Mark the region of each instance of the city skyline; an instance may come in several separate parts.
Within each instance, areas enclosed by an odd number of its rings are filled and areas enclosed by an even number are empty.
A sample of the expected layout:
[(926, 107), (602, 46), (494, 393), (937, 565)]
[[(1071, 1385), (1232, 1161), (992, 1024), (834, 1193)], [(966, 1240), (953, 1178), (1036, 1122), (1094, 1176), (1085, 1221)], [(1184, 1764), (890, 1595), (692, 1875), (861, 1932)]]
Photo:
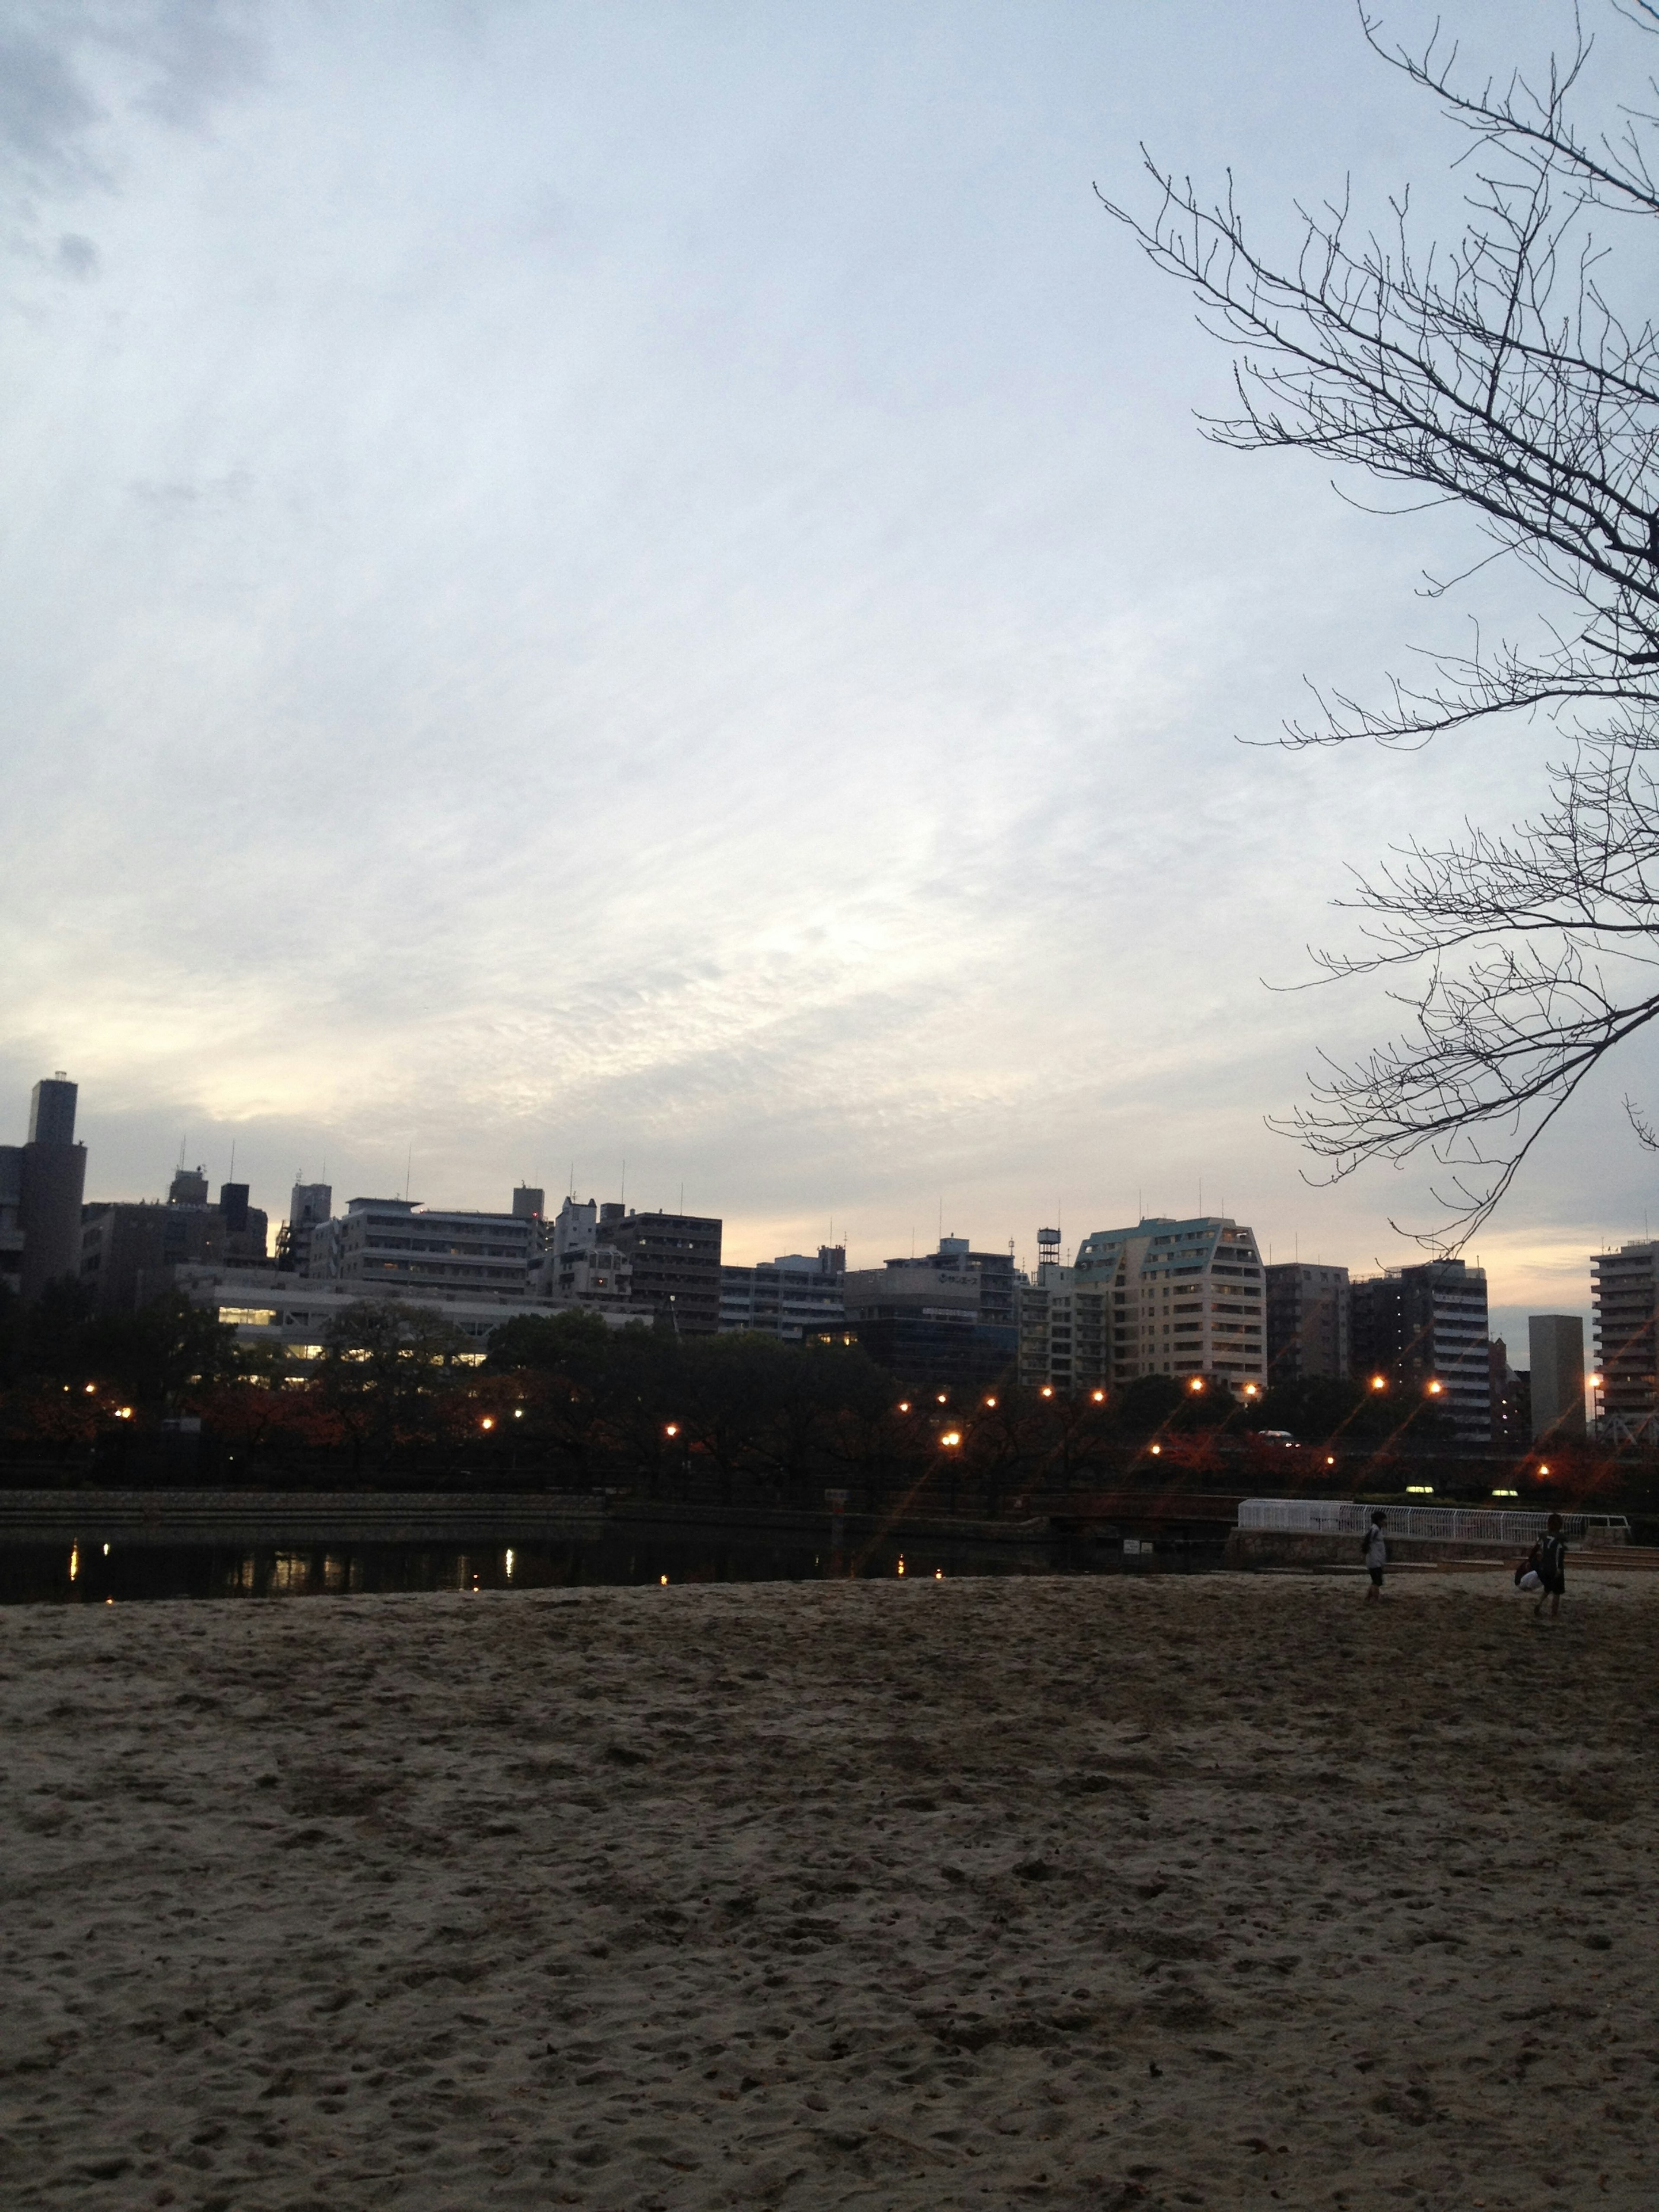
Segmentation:
[[(116, 40), (90, 15), (30, 19), (43, 61), (3, 151), (15, 403), (0, 441), (12, 497), (4, 677), (19, 732), (0, 939), (12, 985), (0, 1079), (18, 1099), (45, 1067), (74, 1071), (99, 1194), (154, 1190), (182, 1134), (217, 1182), (235, 1160), (272, 1212), (296, 1169), (369, 1194), (412, 1187), (433, 1205), (471, 1204), (522, 1179), (633, 1200), (714, 1209), (757, 1259), (834, 1234), (878, 1260), (956, 1229), (1024, 1252), (1055, 1210), (1080, 1233), (1206, 1202), (1290, 1250), (1364, 1269), (1419, 1256), (1387, 1224), (1433, 1226), (1423, 1178), (1377, 1173), (1322, 1191), (1261, 1117), (1294, 1105), (1310, 1064), (1375, 1041), (1378, 996), (1264, 991), (1306, 978), (1305, 944), (1344, 939), (1328, 903), (1390, 841), (1531, 806), (1550, 736), (1469, 736), (1413, 757), (1261, 750), (1313, 678), (1370, 690), (1419, 644), (1535, 614), (1531, 587), (1500, 567), (1441, 605), (1421, 598), (1425, 565), (1466, 566), (1462, 524), (1387, 524), (1334, 500), (1319, 471), (1218, 454), (1191, 419), (1225, 401), (1227, 362), (1095, 200), (1139, 190), (1137, 143), (1218, 179), (1229, 164), (1267, 229), (1348, 173), (1370, 206), (1409, 179), (1427, 223), (1455, 204), (1436, 119), (1364, 55), (1348, 11), (1290, 0), (1255, 11), (1175, 3), (1154, 12), (843, 9), (831, 24), (731, 10), (423, 10), (403, 24), (258, 6), (179, 21), (140, 8)], [(1474, 1245), (1504, 1315), (1586, 1304), (1587, 1255), (1641, 1228), (1652, 1175), (1618, 1101), (1659, 1096), (1659, 1063), (1643, 1041), (1561, 1124)], [(1515, 55), (1514, 10), (1459, 8), (1470, 57)], [(1538, 5), (1522, 27), (1540, 58), (1571, 26), (1565, 6)], [(1433, 11), (1402, 5), (1389, 28), (1409, 40)]]

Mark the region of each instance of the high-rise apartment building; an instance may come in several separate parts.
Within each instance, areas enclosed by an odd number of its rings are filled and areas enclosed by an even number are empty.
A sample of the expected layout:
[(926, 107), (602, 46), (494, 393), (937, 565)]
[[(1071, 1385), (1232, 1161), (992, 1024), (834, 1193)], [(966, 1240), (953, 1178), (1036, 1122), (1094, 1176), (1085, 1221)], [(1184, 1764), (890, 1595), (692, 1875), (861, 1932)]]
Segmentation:
[(1492, 1420), (1487, 1290), (1484, 1270), (1447, 1257), (1354, 1279), (1351, 1285), (1352, 1372), (1363, 1382), (1379, 1378), (1393, 1390), (1431, 1395), (1455, 1424), (1460, 1443), (1483, 1447), (1491, 1442)]
[(816, 1259), (795, 1254), (753, 1266), (721, 1264), (720, 1328), (722, 1333), (762, 1333), (794, 1342), (835, 1329), (844, 1321), (845, 1248), (820, 1246)]
[(1604, 1430), (1610, 1441), (1659, 1444), (1659, 1359), (1656, 1356), (1656, 1321), (1659, 1316), (1659, 1242), (1644, 1240), (1592, 1258), (1596, 1365), (1601, 1372)]
[(1262, 1269), (1253, 1231), (1226, 1217), (1167, 1218), (1144, 1218), (1133, 1228), (1096, 1231), (1084, 1240), (1075, 1255), (1073, 1297), (1084, 1290), (1103, 1292), (1109, 1300), (1112, 1380), (1120, 1382), (1154, 1372), (1188, 1379), (1221, 1378), (1236, 1389), (1263, 1386), (1266, 1372)]
[(1267, 1372), (1272, 1383), (1292, 1382), (1316, 1377), (1347, 1379), (1351, 1367), (1351, 1294), (1347, 1268), (1297, 1262), (1269, 1264), (1265, 1270)]
[(86, 1164), (85, 1147), (73, 1138), (78, 1087), (60, 1072), (37, 1083), (32, 1094), (27, 1138), (23, 1146), (0, 1147), (0, 1276), (28, 1297), (37, 1297), (49, 1283), (77, 1275), (80, 1223)]
[(1576, 1315), (1532, 1316), (1528, 1319), (1531, 1435), (1541, 1443), (1582, 1440), (1585, 1436), (1583, 1336), (1583, 1317)]
[(681, 1334), (714, 1334), (720, 1328), (721, 1219), (678, 1213), (629, 1212), (619, 1218), (601, 1223), (610, 1247), (629, 1270), (633, 1306), (650, 1314), (656, 1324)]
[[(1112, 1376), (1110, 1291), (1102, 1280), (1088, 1276), (1079, 1280), (1077, 1269), (1052, 1258), (1041, 1257), (1035, 1280), (1018, 1286), (1018, 1378), (1030, 1389), (1046, 1385), (1065, 1392), (1107, 1386)], [(1040, 1231), (1039, 1253), (1046, 1250)]]

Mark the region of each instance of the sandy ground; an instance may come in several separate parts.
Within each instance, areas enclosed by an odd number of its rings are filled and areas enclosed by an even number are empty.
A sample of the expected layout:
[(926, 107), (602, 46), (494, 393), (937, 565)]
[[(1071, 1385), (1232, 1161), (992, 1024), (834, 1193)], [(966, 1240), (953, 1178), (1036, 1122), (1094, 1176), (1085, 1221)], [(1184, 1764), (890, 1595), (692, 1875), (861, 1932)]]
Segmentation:
[(1553, 1631), (1498, 1577), (1406, 1577), (1374, 1608), (1354, 1580), (1264, 1577), (897, 1583), (7, 1610), (0, 1618), (6, 1900), (0, 2197), (9, 2207), (241, 2208), (709, 2207), (1643, 2206), (1659, 2204), (1659, 1918), (1653, 1884), (1658, 1576), (1579, 1577)]

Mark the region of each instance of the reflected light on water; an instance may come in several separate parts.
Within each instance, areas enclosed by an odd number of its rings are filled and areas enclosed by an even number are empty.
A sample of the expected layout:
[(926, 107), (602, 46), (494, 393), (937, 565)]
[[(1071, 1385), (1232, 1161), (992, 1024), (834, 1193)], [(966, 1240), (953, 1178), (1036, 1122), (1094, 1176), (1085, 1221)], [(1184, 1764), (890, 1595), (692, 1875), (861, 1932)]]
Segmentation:
[(904, 1559), (902, 1554), (897, 1560), (896, 1571), (898, 1576), (902, 1577), (905, 1573), (906, 1570)]
[(659, 1576), (659, 1586), (667, 1586), (669, 1581), (669, 1577), (665, 1573)]
[(111, 1547), (108, 1542), (105, 1542), (102, 1547), (103, 1556), (107, 1557), (110, 1555)]
[(934, 1579), (944, 1580), (944, 1570), (941, 1568), (936, 1568), (934, 1575)]
[(507, 1577), (510, 1580), (513, 1575), (514, 1557), (514, 1550), (508, 1547), (505, 1552), (504, 1564)]
[(71, 1550), (69, 1565), (69, 1578), (73, 1583), (78, 1577), (80, 1560), (78, 1545), (73, 1545)]

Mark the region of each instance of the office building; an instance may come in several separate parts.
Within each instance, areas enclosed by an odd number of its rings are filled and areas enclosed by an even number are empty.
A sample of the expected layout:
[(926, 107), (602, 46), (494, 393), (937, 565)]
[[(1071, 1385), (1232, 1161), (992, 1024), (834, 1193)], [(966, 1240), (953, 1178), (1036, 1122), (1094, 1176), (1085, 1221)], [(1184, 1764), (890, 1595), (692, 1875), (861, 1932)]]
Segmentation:
[(1018, 1369), (1017, 1274), (1011, 1255), (974, 1251), (967, 1239), (948, 1237), (929, 1256), (888, 1261), (882, 1268), (848, 1271), (843, 1279), (845, 1330), (908, 1389), (978, 1385), (998, 1382)]
[(410, 1200), (359, 1198), (349, 1200), (345, 1214), (316, 1224), (310, 1235), (307, 1279), (351, 1285), (361, 1297), (475, 1298), (522, 1304), (529, 1295), (533, 1224), (522, 1216), (430, 1209)]
[(27, 1140), (20, 1146), (0, 1146), (0, 1278), (28, 1298), (37, 1297), (50, 1283), (78, 1274), (80, 1224), (86, 1165), (85, 1147), (73, 1137), (78, 1088), (60, 1071), (33, 1087)]
[(1548, 1315), (1528, 1316), (1531, 1434), (1540, 1443), (1582, 1441), (1585, 1436), (1583, 1336), (1583, 1318), (1577, 1315)]
[(1352, 1373), (1367, 1386), (1378, 1380), (1396, 1393), (1431, 1397), (1453, 1422), (1461, 1444), (1483, 1448), (1491, 1442), (1492, 1421), (1487, 1292), (1485, 1272), (1455, 1258), (1443, 1258), (1354, 1279), (1350, 1286)]
[(1268, 1379), (1273, 1384), (1294, 1382), (1315, 1377), (1347, 1379), (1351, 1370), (1351, 1293), (1347, 1268), (1297, 1262), (1268, 1264), (1264, 1272)]
[(1073, 1269), (1075, 1288), (1103, 1292), (1109, 1299), (1111, 1338), (1110, 1375), (1115, 1383), (1154, 1373), (1189, 1380), (1221, 1379), (1235, 1389), (1261, 1388), (1267, 1379), (1261, 1265), (1253, 1231), (1226, 1217), (1143, 1218), (1133, 1228), (1095, 1231), (1079, 1247)]
[(819, 1334), (833, 1334), (845, 1320), (844, 1291), (845, 1248), (819, 1246), (816, 1259), (795, 1254), (750, 1267), (724, 1263), (721, 1267), (720, 1327), (722, 1333), (761, 1332), (793, 1343)]
[(1656, 1360), (1656, 1315), (1659, 1309), (1659, 1242), (1644, 1240), (1592, 1258), (1595, 1359), (1601, 1378), (1602, 1431), (1608, 1441), (1659, 1446), (1659, 1360)]

